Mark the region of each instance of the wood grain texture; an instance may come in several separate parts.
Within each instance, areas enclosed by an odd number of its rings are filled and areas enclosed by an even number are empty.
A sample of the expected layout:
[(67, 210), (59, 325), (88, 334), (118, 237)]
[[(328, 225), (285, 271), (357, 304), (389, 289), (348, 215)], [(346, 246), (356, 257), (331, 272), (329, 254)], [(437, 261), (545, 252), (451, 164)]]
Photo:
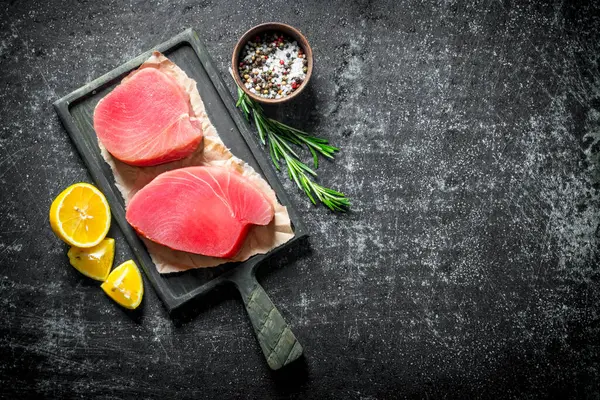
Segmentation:
[(302, 355), (303, 349), (281, 314), (274, 305), (265, 291), (255, 279), (252, 275), (248, 275), (235, 281), (239, 289), (246, 308), (261, 348), (270, 368), (274, 370), (278, 370), (296, 360)]

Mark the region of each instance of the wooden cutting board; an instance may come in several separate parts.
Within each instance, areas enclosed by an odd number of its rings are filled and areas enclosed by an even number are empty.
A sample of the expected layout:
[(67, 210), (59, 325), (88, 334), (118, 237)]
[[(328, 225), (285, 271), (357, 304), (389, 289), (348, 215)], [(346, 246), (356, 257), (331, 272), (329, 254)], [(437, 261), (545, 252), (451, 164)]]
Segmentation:
[[(56, 101), (54, 106), (65, 128), (79, 152), (96, 184), (106, 196), (110, 204), (113, 217), (122, 231), (138, 262), (169, 312), (206, 293), (221, 284), (233, 283), (240, 293), (260, 344), (269, 365), (272, 369), (279, 369), (302, 356), (302, 347), (275, 306), (257, 280), (255, 275), (257, 266), (277, 252), (296, 244), (308, 235), (297, 212), (286, 195), (267, 156), (255, 138), (248, 124), (235, 107), (235, 102), (219, 75), (205, 47), (191, 28), (176, 36)], [(226, 146), (230, 148), (233, 154), (245, 161), (264, 177), (276, 193), (280, 202), (288, 208), (295, 236), (292, 240), (267, 254), (255, 256), (244, 262), (226, 264), (218, 267), (198, 269), (175, 274), (161, 275), (154, 265), (144, 245), (126, 219), (124, 202), (114, 183), (112, 171), (101, 155), (93, 125), (93, 112), (97, 102), (113, 89), (124, 77), (150, 57), (153, 50), (158, 50), (183, 69), (188, 76), (196, 81), (198, 89), (212, 122)]]

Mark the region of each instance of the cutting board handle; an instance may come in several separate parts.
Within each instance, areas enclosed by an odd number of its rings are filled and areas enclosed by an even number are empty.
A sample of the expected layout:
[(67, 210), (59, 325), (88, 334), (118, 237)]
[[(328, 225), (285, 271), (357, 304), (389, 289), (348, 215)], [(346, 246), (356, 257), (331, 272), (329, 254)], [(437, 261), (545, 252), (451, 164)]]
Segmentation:
[(252, 273), (240, 275), (232, 280), (240, 292), (250, 319), (254, 328), (255, 333), (269, 366), (272, 370), (277, 370), (291, 363), (302, 355), (303, 349), (284, 319), (263, 288), (258, 282)]

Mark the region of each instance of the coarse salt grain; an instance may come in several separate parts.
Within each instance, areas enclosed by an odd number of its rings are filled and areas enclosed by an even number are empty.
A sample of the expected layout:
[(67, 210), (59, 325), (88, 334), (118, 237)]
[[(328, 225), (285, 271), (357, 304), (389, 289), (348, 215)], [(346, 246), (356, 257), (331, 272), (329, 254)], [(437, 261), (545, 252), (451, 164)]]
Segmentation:
[(242, 61), (238, 70), (246, 88), (252, 93), (262, 97), (279, 99), (290, 94), (300, 86), (306, 77), (305, 57), (296, 41), (291, 41), (285, 36), (283, 40), (271, 33), (258, 38), (260, 42), (248, 42), (242, 51)]

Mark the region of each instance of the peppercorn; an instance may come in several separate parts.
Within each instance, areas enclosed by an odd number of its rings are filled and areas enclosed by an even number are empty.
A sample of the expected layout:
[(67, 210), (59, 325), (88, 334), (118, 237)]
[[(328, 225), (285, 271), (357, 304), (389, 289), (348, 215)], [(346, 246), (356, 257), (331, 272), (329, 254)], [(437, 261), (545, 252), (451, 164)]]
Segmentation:
[[(305, 54), (296, 41), (284, 34), (273, 32), (268, 32), (258, 35), (244, 46), (243, 56), (239, 61), (238, 73), (246, 86), (251, 87), (253, 92), (262, 97), (271, 98), (288, 96), (302, 85), (304, 76), (308, 71), (308, 62)], [(294, 68), (292, 72), (292, 65), (298, 63), (297, 58), (301, 62), (300, 71)], [(281, 49), (281, 57), (275, 57), (276, 49)], [(299, 77), (291, 77), (290, 75), (300, 72)]]

